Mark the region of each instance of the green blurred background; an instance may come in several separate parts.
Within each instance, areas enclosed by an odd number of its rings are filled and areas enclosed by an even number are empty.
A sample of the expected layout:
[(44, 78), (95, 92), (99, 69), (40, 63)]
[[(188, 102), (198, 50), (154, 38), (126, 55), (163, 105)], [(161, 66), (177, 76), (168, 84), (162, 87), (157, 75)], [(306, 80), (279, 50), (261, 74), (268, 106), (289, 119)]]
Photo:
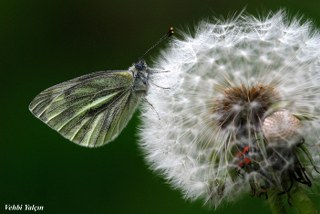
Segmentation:
[[(44, 206), (44, 213), (113, 213), (118, 214), (129, 213), (152, 214), (160, 213), (175, 214), (234, 213), (259, 214), (270, 213), (264, 200), (245, 196), (234, 204), (225, 204), (215, 211), (203, 206), (201, 201), (191, 202), (183, 200), (180, 192), (171, 188), (162, 177), (149, 170), (138, 147), (136, 134), (139, 121), (137, 114), (120, 136), (113, 143), (98, 149), (89, 149), (74, 145), (31, 115), (28, 109), (29, 102), (41, 91), (55, 84), (90, 72), (108, 69), (126, 69), (171, 26), (181, 30), (213, 15), (225, 17), (246, 7), (248, 12), (255, 14), (262, 14), (269, 10), (288, 9), (292, 14), (299, 13), (312, 20), (318, 28), (320, 21), (320, 0), (314, 0), (193, 0), (164, 0), (160, 1), (144, 0), (117, 0), (112, 1), (94, 0), (89, 1), (73, 0), (0, 0), (0, 31), (1, 107), (0, 182), (0, 213), (3, 213), (5, 204), (32, 204)], [(146, 60), (150, 62), (165, 45), (162, 45), (147, 56)], [(311, 195), (320, 209), (320, 194), (315, 192)]]

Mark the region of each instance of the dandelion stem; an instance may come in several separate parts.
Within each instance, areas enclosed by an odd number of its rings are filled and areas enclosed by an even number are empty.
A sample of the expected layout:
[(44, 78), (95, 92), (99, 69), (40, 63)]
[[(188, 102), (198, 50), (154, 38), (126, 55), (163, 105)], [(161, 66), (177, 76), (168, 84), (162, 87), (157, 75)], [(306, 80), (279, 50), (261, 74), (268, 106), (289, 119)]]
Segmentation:
[[(297, 185), (295, 185), (289, 193), (289, 198), (288, 202), (291, 204), (290, 209), (294, 209), (297, 213), (310, 214), (319, 214), (319, 213), (316, 207), (312, 201), (304, 191), (302, 188)], [(283, 195), (279, 195), (277, 192), (279, 191), (270, 191), (268, 195), (269, 196), (268, 200), (271, 210), (273, 214), (285, 214), (289, 212), (286, 208), (285, 203), (283, 199)]]
[(270, 207), (273, 214), (285, 214), (287, 213), (281, 197), (281, 196), (278, 195), (277, 191), (273, 190), (270, 190), (268, 193), (268, 202)]
[(294, 189), (290, 193), (290, 197), (292, 205), (297, 211), (297, 213), (312, 214), (317, 214), (319, 213), (316, 207), (312, 201), (305, 192), (302, 188), (297, 185), (296, 185)]

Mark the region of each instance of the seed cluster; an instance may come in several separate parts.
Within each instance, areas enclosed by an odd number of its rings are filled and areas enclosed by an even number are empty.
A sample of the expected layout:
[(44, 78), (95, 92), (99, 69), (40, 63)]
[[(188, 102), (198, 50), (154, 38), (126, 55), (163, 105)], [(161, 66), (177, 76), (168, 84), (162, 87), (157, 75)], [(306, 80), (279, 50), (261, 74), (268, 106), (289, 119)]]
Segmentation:
[(173, 187), (182, 191), (185, 198), (195, 200), (201, 198), (207, 204), (217, 207), (221, 202), (236, 200), (241, 194), (250, 192), (257, 197), (262, 193), (268, 193), (270, 189), (274, 189), (279, 193), (284, 192), (290, 194), (291, 187), (297, 185), (304, 187), (309, 186), (319, 176), (316, 172), (320, 162), (319, 130), (320, 98), (320, 57), (319, 34), (313, 32), (311, 22), (301, 23), (299, 16), (288, 20), (286, 13), (280, 11), (276, 14), (271, 13), (264, 18), (241, 14), (234, 19), (224, 20), (204, 21), (195, 27), (194, 35), (185, 34), (182, 39), (174, 38), (169, 48), (163, 52), (156, 62), (158, 68), (165, 71), (152, 76), (154, 84), (170, 88), (166, 91), (150, 84), (147, 99), (155, 109), (146, 104), (142, 112), (143, 121), (140, 134), (141, 146), (152, 169), (162, 174)]
[(260, 83), (253, 86), (249, 87), (243, 85), (234, 87), (230, 87), (226, 88), (223, 92), (223, 97), (214, 101), (214, 111), (218, 116), (218, 125), (224, 128), (230, 125), (234, 127), (237, 127), (237, 131), (240, 133), (247, 129), (247, 125), (251, 125), (253, 128), (260, 126), (262, 119), (269, 108), (280, 100), (278, 93), (274, 87), (270, 85), (265, 85)]

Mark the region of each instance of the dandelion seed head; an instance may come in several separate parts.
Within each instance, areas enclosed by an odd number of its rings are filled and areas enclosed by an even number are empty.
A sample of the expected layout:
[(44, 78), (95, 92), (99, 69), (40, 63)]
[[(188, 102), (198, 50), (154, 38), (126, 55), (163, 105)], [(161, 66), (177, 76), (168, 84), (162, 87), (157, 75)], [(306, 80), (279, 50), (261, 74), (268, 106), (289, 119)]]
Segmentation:
[[(152, 169), (161, 173), (173, 187), (182, 191), (185, 198), (193, 200), (201, 198), (209, 205), (216, 207), (223, 201), (232, 201), (246, 191), (256, 195), (272, 187), (287, 190), (281, 184), (281, 176), (293, 168), (297, 168), (302, 176), (304, 169), (296, 166), (296, 158), (292, 149), (302, 145), (308, 147), (316, 165), (320, 163), (320, 145), (318, 130), (320, 126), (319, 116), (320, 108), (320, 37), (317, 31), (313, 30), (310, 22), (302, 22), (300, 18), (288, 19), (286, 13), (281, 11), (262, 18), (241, 14), (235, 18), (224, 21), (217, 20), (201, 22), (195, 29), (195, 34), (185, 34), (183, 39), (174, 39), (168, 49), (164, 50), (156, 62), (156, 67), (165, 71), (152, 75), (152, 80), (155, 84), (170, 89), (165, 89), (151, 85), (147, 97), (148, 101), (153, 104), (154, 110), (147, 103), (142, 111), (143, 123), (140, 134), (142, 150), (146, 153), (146, 160)], [(272, 145), (285, 145), (279, 149), (275, 149)], [(307, 176), (298, 179), (308, 182)], [(313, 169), (310, 164), (302, 167)], [(269, 176), (271, 170), (273, 176)]]

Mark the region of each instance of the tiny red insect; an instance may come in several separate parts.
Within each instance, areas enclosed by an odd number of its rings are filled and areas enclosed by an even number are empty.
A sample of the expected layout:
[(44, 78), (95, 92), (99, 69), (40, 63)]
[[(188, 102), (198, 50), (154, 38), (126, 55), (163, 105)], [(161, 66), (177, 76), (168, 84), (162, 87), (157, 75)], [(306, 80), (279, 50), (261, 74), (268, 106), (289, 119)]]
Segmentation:
[(251, 164), (252, 161), (251, 160), (248, 156), (249, 151), (250, 147), (249, 146), (245, 146), (242, 151), (237, 153), (236, 156), (239, 160), (240, 158), (240, 162), (238, 162), (238, 166), (242, 168), (250, 164)]

